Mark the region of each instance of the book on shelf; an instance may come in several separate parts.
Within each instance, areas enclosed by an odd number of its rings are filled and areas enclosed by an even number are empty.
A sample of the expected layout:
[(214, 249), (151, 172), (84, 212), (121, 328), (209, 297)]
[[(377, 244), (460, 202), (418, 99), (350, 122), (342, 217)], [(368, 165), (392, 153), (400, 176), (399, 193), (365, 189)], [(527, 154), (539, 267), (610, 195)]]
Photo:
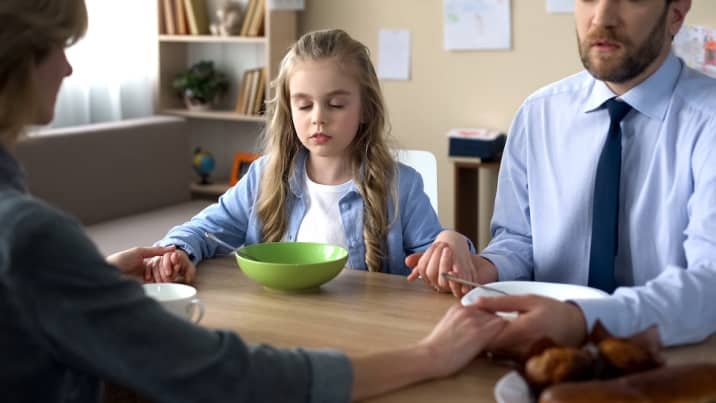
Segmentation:
[(160, 35), (163, 35), (167, 33), (167, 30), (166, 25), (164, 19), (163, 5), (162, 0), (157, 0), (158, 7), (157, 8), (158, 11), (157, 16), (159, 32)]
[(256, 5), (254, 0), (248, 0), (248, 2), (245, 9), (243, 18), (239, 35), (242, 36), (246, 36), (250, 24), (251, 14)]
[(247, 93), (247, 103), (244, 114), (251, 115), (253, 112), (255, 100), (255, 93), (257, 86), (259, 74), (257, 69), (251, 69), (249, 80), (249, 89)]
[(251, 23), (247, 35), (250, 36), (259, 36), (262, 32), (265, 10), (265, 1), (261, 0), (257, 0), (258, 2), (256, 9), (252, 17)]
[(189, 30), (187, 25), (186, 10), (184, 3), (184, 0), (174, 0), (174, 7), (176, 20), (175, 23), (176, 33), (179, 35), (185, 35), (189, 34)]
[(248, 79), (247, 81), (248, 72), (244, 72), (239, 87), (239, 92), (237, 96), (237, 100), (235, 110), (237, 113), (244, 114), (244, 109), (245, 109), (247, 94), (246, 96), (247, 89), (247, 85)]
[(264, 110), (263, 105), (265, 98), (266, 80), (267, 82), (266, 71), (264, 68), (256, 68), (246, 70), (243, 75), (235, 109), (237, 113), (248, 115), (255, 115), (259, 114)]
[(263, 103), (265, 96), (266, 76), (265, 69), (261, 68), (257, 70), (258, 80), (256, 89), (254, 97), (254, 106), (251, 114), (259, 115), (263, 110)]
[(174, 0), (162, 0), (162, 13), (164, 22), (165, 30), (166, 35), (175, 35), (177, 31), (176, 32), (175, 21)]
[(190, 35), (209, 35), (209, 21), (206, 0), (184, 0), (189, 30)]
[(241, 36), (257, 36), (261, 31), (265, 7), (264, 0), (249, 0), (249, 4), (246, 9), (246, 13), (244, 16), (244, 20), (241, 24)]

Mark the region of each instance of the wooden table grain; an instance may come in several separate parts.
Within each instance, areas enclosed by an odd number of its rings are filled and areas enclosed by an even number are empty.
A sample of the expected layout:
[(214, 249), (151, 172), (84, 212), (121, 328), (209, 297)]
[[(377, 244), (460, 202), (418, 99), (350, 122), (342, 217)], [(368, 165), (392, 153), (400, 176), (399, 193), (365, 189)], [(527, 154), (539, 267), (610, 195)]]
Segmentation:
[[(196, 284), (198, 296), (207, 308), (201, 325), (211, 328), (229, 329), (238, 332), (247, 343), (266, 343), (281, 347), (329, 347), (356, 354), (375, 352), (398, 347), (417, 341), (427, 334), (450, 306), (458, 302), (451, 295), (434, 293), (419, 282), (409, 283), (401, 276), (345, 270), (334, 279), (317, 290), (303, 293), (283, 293), (266, 289), (246, 277), (229, 257), (204, 261), (199, 267)], [(497, 380), (512, 368), (484, 358), (479, 358), (454, 376), (413, 385), (368, 401), (373, 402), (494, 402), (493, 388)], [(709, 361), (716, 362), (716, 337), (712, 336), (706, 342), (694, 345), (667, 349), (665, 355), (669, 363)], [(111, 395), (118, 393), (112, 390), (106, 401), (117, 402)]]

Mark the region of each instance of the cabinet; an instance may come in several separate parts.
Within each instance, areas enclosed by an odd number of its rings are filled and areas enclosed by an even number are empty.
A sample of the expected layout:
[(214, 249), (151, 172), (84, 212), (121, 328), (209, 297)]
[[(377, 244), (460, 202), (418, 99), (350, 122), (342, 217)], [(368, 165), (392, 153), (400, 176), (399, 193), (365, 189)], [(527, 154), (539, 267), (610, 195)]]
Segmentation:
[[(454, 169), (454, 187), (455, 191), (454, 198), (454, 214), (455, 230), (467, 236), (479, 250), (485, 247), (489, 241), (489, 223), (491, 219), (494, 202), (496, 179), (500, 164), (500, 160), (492, 161), (485, 161), (475, 158), (452, 158)], [(490, 175), (488, 182), (495, 182), (484, 184), (489, 188), (489, 192), (484, 192), (482, 198), (480, 194), (481, 183), (480, 178), (481, 172)], [(488, 193), (489, 197), (484, 196)]]
[[(289, 46), (296, 40), (296, 29), (297, 12), (288, 10), (270, 10), (268, 0), (263, 0), (265, 8), (262, 37), (194, 35), (167, 35), (160, 32), (158, 36), (158, 51), (157, 76), (155, 92), (155, 113), (182, 116), (189, 119), (191, 149), (187, 153), (187, 163), (189, 167), (192, 150), (199, 146), (215, 155), (216, 165), (210, 177), (215, 186), (191, 186), (192, 194), (217, 195), (227, 188), (234, 154), (241, 151), (256, 151), (260, 134), (266, 121), (265, 117), (260, 115), (246, 115), (235, 111), (241, 80), (246, 70), (261, 67), (266, 68), (270, 81), (276, 77), (280, 62)], [(202, 60), (212, 60), (217, 69), (227, 75), (230, 81), (229, 91), (218, 105), (207, 111), (192, 111), (187, 109), (172, 87), (173, 80), (193, 64)], [(210, 22), (215, 22), (217, 9), (222, 2), (216, 0), (207, 0), (206, 5)], [(158, 0), (157, 7), (160, 28), (164, 17), (163, 0)], [(270, 98), (271, 89), (266, 85), (266, 99)], [(243, 4), (245, 9), (249, 0), (235, 1)]]

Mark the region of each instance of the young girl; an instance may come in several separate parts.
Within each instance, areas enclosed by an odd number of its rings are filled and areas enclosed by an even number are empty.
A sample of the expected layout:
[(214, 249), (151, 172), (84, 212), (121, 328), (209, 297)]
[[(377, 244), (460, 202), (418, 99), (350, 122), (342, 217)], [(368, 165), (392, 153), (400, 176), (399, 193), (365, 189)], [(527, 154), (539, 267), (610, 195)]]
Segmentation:
[(504, 327), (505, 321), (472, 307), (452, 306), (427, 337), (395, 349), (355, 356), (328, 349), (277, 349), (267, 345), (247, 346), (236, 333), (206, 329), (172, 315), (146, 295), (138, 282), (121, 274), (144, 274), (146, 257), (167, 252), (170, 248), (136, 248), (103, 258), (81, 228), (80, 223), (27, 194), (22, 169), (12, 152), (24, 127), (33, 124), (47, 124), (52, 120), (57, 92), (63, 79), (73, 71), (65, 56), (65, 47), (82, 37), (88, 20), (84, 0), (1, 0), (0, 5), (0, 224), (0, 355), (3, 365), (0, 375), (2, 401), (18, 403), (33, 402), (100, 402), (103, 379), (123, 386), (153, 402), (343, 402), (361, 400), (417, 382), (452, 374), (468, 364)]
[(400, 274), (410, 273), (404, 261), (406, 255), (425, 250), (441, 232), (439, 221), (424, 191), (421, 177), (415, 170), (394, 160), (386, 142), (386, 112), (378, 80), (366, 47), (341, 30), (326, 30), (307, 33), (294, 44), (282, 61), (277, 79), (273, 84), (277, 94), (269, 104), (271, 116), (266, 132), (264, 156), (251, 165), (248, 173), (215, 204), (202, 211), (190, 221), (171, 230), (157, 245), (174, 245), (179, 249), (154, 260), (145, 280), (170, 281), (182, 274), (187, 282), (193, 279), (196, 262), (229, 250), (205, 238), (205, 233), (212, 233), (225, 242), (235, 246), (274, 241), (310, 241), (334, 244), (345, 247), (349, 251), (348, 268)]

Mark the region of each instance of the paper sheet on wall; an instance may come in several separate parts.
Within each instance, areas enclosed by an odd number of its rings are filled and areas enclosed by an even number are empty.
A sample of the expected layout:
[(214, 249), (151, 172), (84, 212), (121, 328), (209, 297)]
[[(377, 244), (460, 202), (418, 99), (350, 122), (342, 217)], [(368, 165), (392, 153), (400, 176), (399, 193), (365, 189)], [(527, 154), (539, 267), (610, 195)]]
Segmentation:
[(380, 79), (399, 80), (410, 80), (410, 32), (407, 30), (380, 30), (379, 37), (378, 70), (377, 74)]
[(511, 27), (510, 0), (444, 0), (444, 14), (443, 18), (444, 30), (444, 46), (446, 50), (509, 49), (511, 45)]
[(690, 26), (684, 25), (675, 37), (673, 41), (673, 49), (676, 55), (682, 58), (688, 66), (698, 70), (713, 77), (716, 77), (716, 29), (699, 26)]
[(547, 13), (573, 13), (575, 5), (575, 0), (547, 0)]
[(305, 0), (269, 0), (268, 6), (270, 10), (305, 10)]

